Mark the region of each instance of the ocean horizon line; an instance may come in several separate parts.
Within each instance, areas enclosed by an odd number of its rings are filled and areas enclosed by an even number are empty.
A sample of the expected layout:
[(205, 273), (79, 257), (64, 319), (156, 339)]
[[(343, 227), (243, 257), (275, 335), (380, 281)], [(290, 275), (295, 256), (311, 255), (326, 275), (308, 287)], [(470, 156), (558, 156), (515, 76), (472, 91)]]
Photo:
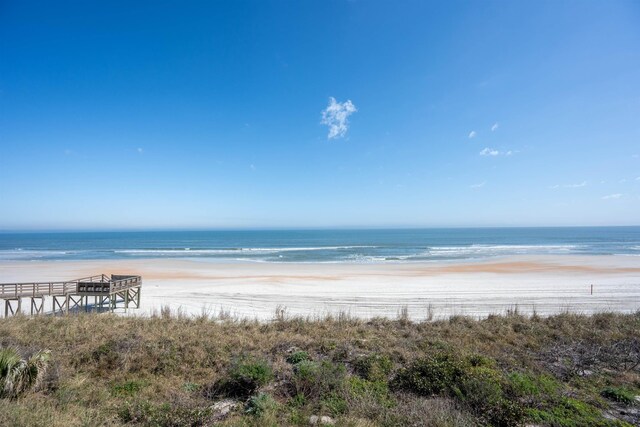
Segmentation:
[(437, 230), (465, 230), (488, 229), (571, 229), (624, 228), (640, 228), (640, 224), (623, 224), (621, 225), (495, 225), (463, 226), (349, 226), (307, 227), (245, 227), (213, 228), (127, 228), (108, 228), (48, 229), (0, 229), (0, 235), (7, 234), (55, 234), (78, 233), (134, 233), (157, 232), (241, 232), (304, 231), (386, 231)]

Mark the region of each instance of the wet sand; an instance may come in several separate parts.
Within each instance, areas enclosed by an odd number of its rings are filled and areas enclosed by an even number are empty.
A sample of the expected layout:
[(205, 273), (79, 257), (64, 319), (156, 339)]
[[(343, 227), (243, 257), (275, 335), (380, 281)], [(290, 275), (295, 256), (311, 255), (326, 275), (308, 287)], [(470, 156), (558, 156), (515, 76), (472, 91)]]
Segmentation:
[(148, 315), (164, 306), (190, 314), (226, 312), (236, 316), (263, 319), (272, 319), (277, 307), (285, 307), (288, 315), (321, 316), (342, 311), (363, 318), (379, 316), (395, 317), (402, 307), (408, 307), (409, 315), (415, 319), (447, 317), (453, 315), (483, 316), (503, 313), (516, 307), (520, 312), (546, 315), (567, 310), (575, 312), (621, 311), (626, 312), (640, 310), (640, 257), (620, 256), (527, 256), (489, 259), (482, 261), (364, 264), (311, 263), (307, 264), (238, 262), (228, 263), (198, 259), (154, 259), (94, 261), (0, 261), (0, 283), (66, 280), (102, 273), (143, 275), (142, 304), (141, 310), (129, 310), (128, 314)]

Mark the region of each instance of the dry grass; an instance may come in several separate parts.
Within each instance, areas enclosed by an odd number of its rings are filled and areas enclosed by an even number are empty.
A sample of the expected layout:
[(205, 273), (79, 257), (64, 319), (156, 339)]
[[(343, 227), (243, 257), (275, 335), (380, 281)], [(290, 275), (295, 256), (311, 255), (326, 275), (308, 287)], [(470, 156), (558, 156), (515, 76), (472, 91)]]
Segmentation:
[[(497, 370), (506, 376), (513, 372), (550, 375), (558, 380), (567, 394), (585, 400), (590, 406), (617, 416), (616, 405), (599, 396), (599, 390), (607, 386), (623, 387), (636, 391), (640, 388), (638, 365), (640, 361), (640, 313), (626, 315), (610, 313), (587, 316), (566, 313), (546, 318), (519, 316), (516, 306), (507, 316), (492, 316), (480, 321), (458, 316), (445, 321), (415, 323), (410, 321), (407, 311), (401, 311), (396, 320), (385, 319), (359, 320), (346, 314), (322, 319), (290, 318), (282, 306), (270, 323), (232, 319), (227, 312), (213, 318), (207, 313), (192, 318), (164, 309), (156, 316), (149, 318), (127, 318), (110, 315), (81, 315), (65, 317), (19, 317), (0, 320), (0, 347), (14, 346), (25, 351), (52, 350), (52, 364), (49, 377), (38, 391), (16, 401), (0, 400), (0, 426), (56, 425), (73, 426), (141, 424), (146, 425), (208, 425), (216, 420), (226, 425), (307, 425), (309, 415), (331, 415), (343, 426), (401, 425), (466, 426), (477, 422), (467, 407), (449, 396), (422, 396), (385, 388), (398, 370), (425, 354), (444, 350), (462, 354), (479, 354), (494, 361)], [(273, 380), (259, 390), (273, 397), (277, 410), (266, 408), (259, 416), (247, 414), (243, 410), (244, 398), (239, 399), (239, 406), (224, 417), (211, 407), (220, 398), (207, 396), (203, 391), (217, 382), (227, 379), (232, 366), (245, 359), (266, 361), (273, 371)], [(314, 363), (325, 362), (345, 367), (340, 386), (329, 385), (326, 394), (313, 399), (297, 396), (291, 387), (297, 371), (286, 359), (294, 351), (304, 351)], [(356, 393), (349, 386), (358, 375), (355, 369), (357, 361), (369, 354), (383, 355), (391, 361), (392, 369), (386, 378), (366, 380), (364, 391)]]

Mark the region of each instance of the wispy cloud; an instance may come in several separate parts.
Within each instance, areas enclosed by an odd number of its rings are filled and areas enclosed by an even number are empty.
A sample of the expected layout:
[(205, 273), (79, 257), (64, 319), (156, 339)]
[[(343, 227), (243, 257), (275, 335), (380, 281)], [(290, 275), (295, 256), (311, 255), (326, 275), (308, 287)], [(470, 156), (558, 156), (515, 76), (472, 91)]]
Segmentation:
[(486, 181), (483, 181), (483, 182), (470, 185), (471, 190), (472, 189), (476, 189), (484, 187), (486, 183)]
[(623, 196), (622, 195), (621, 193), (616, 193), (614, 194), (610, 194), (602, 197), (603, 200), (614, 199), (619, 199)]
[(640, 181), (640, 176), (639, 176), (635, 178), (636, 181)]
[(481, 150), (479, 154), (482, 156), (496, 156), (500, 155), (500, 151), (490, 148), (487, 147), (482, 150)]
[(333, 139), (343, 137), (345, 136), (349, 128), (348, 116), (358, 111), (357, 109), (350, 99), (343, 103), (337, 102), (335, 98), (331, 97), (329, 99), (329, 105), (322, 112), (322, 118), (321, 123), (329, 127), (328, 139)]
[(567, 184), (563, 186), (566, 188), (577, 188), (584, 187), (587, 185), (587, 181), (583, 181), (583, 182), (575, 184)]
[(256, 168), (254, 164), (250, 164), (250, 168), (253, 172), (254, 170), (255, 172)]
[(497, 122), (495, 123), (491, 126), (491, 130), (492, 132), (496, 131), (499, 127), (499, 123)]
[(476, 131), (472, 130), (468, 135), (468, 138), (471, 139), (475, 138), (477, 135)]
[(587, 186), (587, 181), (583, 181), (583, 182), (571, 184), (566, 184), (560, 185), (558, 184), (548, 187), (552, 189), (565, 188), (579, 188)]
[(137, 148), (137, 149), (136, 151), (141, 154), (144, 152), (143, 148)]

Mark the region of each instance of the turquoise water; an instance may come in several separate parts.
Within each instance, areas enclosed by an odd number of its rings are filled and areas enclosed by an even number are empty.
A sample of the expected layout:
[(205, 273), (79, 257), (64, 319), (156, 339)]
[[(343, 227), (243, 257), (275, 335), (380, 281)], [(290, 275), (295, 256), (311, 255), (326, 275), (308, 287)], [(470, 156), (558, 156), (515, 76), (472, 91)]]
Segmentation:
[(77, 260), (171, 258), (192, 258), (228, 261), (279, 262), (325, 262), (350, 263), (480, 259), (500, 256), (550, 254), (558, 255), (585, 254), (640, 256), (640, 227), (568, 227), (564, 228), (488, 228), (432, 229), (356, 230), (273, 230), (251, 231), (183, 231), (48, 233), (0, 233), (0, 260)]

